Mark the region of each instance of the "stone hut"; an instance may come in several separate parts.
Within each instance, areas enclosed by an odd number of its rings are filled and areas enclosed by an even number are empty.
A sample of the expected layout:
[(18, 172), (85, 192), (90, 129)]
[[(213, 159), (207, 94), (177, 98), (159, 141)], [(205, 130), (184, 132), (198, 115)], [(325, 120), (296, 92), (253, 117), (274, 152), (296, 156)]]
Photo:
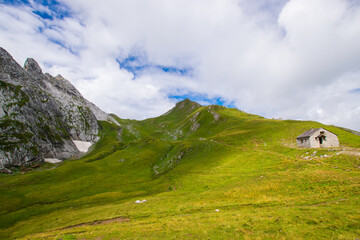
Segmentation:
[(311, 129), (306, 131), (296, 138), (297, 141), (297, 145), (300, 147), (312, 148), (327, 147), (336, 147), (340, 146), (339, 141), (337, 135), (323, 128), (319, 128), (315, 129)]

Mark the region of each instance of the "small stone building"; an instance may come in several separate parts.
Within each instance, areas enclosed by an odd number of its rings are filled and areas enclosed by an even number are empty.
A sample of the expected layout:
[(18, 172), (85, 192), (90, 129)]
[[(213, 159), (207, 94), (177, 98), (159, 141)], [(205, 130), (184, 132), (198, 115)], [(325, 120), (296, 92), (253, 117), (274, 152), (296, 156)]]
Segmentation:
[(297, 142), (297, 145), (300, 147), (312, 148), (327, 147), (336, 147), (340, 146), (339, 141), (337, 135), (323, 128), (319, 128), (315, 129), (311, 129), (306, 131), (296, 138)]

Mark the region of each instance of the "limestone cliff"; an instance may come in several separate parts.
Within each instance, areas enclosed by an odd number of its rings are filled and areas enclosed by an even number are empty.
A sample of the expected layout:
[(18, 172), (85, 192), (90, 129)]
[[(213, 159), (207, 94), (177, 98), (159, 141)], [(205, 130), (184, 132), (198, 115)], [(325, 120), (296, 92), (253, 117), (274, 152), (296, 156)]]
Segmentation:
[(72, 140), (90, 141), (95, 143), (98, 139), (98, 134), (99, 128), (97, 120), (111, 120), (108, 115), (83, 97), (80, 93), (70, 82), (59, 75), (54, 77), (47, 73), (43, 73), (41, 68), (35, 60), (30, 58), (26, 60), (23, 68), (17, 63), (6, 50), (0, 47), (0, 169), (26, 165), (32, 162), (43, 161), (44, 158), (51, 158), (66, 159), (78, 153), (78, 150)]

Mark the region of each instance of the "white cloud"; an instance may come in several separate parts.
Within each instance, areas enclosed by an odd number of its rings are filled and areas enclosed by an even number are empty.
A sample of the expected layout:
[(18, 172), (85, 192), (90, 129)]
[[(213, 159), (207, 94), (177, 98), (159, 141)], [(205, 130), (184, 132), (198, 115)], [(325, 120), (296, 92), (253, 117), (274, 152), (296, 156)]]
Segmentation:
[[(82, 0), (75, 1), (63, 0), (72, 12), (72, 17), (50, 20), (42, 19), (31, 12), (31, 7), (0, 6), (0, 44), (22, 63), (26, 57), (34, 57), (52, 74), (60, 73), (73, 82), (85, 96), (107, 111), (115, 113), (121, 117), (137, 118), (154, 117), (168, 110), (174, 103), (168, 99), (168, 94), (181, 94), (189, 92), (204, 94), (210, 98), (219, 96), (231, 102), (243, 110), (271, 117), (317, 120), (329, 124), (335, 124), (360, 130), (360, 120), (358, 103), (360, 93), (351, 90), (360, 88), (359, 74), (360, 70), (360, 6), (349, 0), (273, 0), (269, 1), (229, 0), (179, 0), (175, 1), (159, 0), (108, 1)], [(116, 59), (124, 59), (135, 52), (144, 64), (150, 66), (160, 65), (193, 69), (191, 76), (167, 73), (155, 68), (144, 69), (143, 74), (136, 76), (124, 69), (120, 69)], [(4, 21), (13, 22), (12, 26), (5, 25)], [(31, 6), (40, 9), (45, 6)], [(39, 27), (45, 29), (39, 33)]]

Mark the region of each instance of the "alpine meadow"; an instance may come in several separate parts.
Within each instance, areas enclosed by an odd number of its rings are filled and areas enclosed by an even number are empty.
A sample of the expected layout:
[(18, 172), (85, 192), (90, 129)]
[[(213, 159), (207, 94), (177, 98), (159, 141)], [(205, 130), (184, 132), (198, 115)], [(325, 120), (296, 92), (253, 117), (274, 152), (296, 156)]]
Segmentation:
[[(103, 121), (99, 122), (101, 138), (88, 154), (79, 159), (69, 160), (56, 164), (45, 163), (40, 167), (24, 173), (20, 170), (11, 175), (1, 175), (1, 239), (190, 239), (356, 239), (360, 234), (359, 186), (360, 174), (360, 136), (343, 129), (314, 122), (273, 120), (250, 114), (234, 109), (218, 106), (203, 106), (185, 99), (164, 115), (143, 121), (127, 120), (113, 116), (121, 125)], [(324, 149), (303, 149), (296, 147), (295, 137), (310, 127), (325, 127), (338, 135), (342, 146), (338, 148)], [(136, 200), (147, 200), (141, 203)]]
[(203, 240), (360, 240), (360, 0), (194, 0), (0, 0), (0, 240)]

